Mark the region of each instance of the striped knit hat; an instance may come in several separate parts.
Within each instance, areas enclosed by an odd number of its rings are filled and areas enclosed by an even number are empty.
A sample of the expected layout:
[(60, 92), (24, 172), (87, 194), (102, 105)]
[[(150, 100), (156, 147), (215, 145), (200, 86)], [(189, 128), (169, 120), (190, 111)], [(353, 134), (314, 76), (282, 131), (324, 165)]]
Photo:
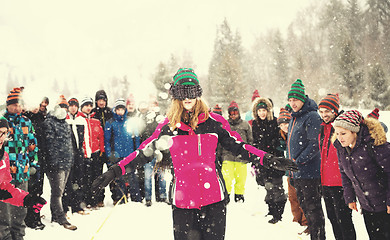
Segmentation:
[(333, 124), (333, 127), (341, 127), (345, 129), (349, 130), (353, 132), (359, 132), (360, 128), (360, 124), (362, 123), (363, 119), (362, 115), (359, 111), (355, 110), (350, 110), (343, 113), (336, 118)]
[(222, 115), (222, 109), (220, 105), (218, 104), (216, 104), (213, 109), (212, 112), (217, 114)]
[(21, 93), (23, 89), (23, 87), (19, 88), (14, 88), (12, 89), (7, 97), (6, 104), (7, 106), (12, 104), (19, 103), (21, 100)]
[(115, 110), (117, 108), (126, 108), (126, 103), (125, 99), (121, 98), (118, 98), (115, 102), (114, 106)]
[(68, 108), (69, 106), (69, 104), (66, 99), (64, 95), (60, 95), (59, 99), (59, 103), (57, 104), (59, 104), (61, 108)]
[(303, 102), (305, 102), (306, 98), (305, 92), (305, 88), (303, 84), (301, 79), (297, 79), (291, 86), (291, 90), (288, 93), (288, 99), (293, 98), (300, 100)]
[(80, 103), (80, 109), (82, 109), (85, 105), (89, 104), (93, 105), (93, 99), (90, 97), (86, 96), (83, 98), (82, 99)]
[(377, 119), (379, 119), (379, 109), (377, 108), (375, 108), (372, 112), (367, 115), (367, 117), (371, 117)]
[(239, 110), (238, 105), (235, 101), (231, 101), (231, 102), (228, 108), (228, 114), (230, 115), (231, 112), (236, 111), (237, 111), (238, 115), (239, 114)]
[(199, 81), (193, 69), (189, 68), (180, 68), (174, 76), (173, 79), (173, 83), (171, 83), (171, 88), (170, 86), (169, 92), (172, 96), (174, 99), (183, 100), (187, 98), (190, 99), (194, 99), (198, 97), (201, 97), (202, 93), (202, 89), (200, 85), (199, 86)]
[(326, 108), (336, 113), (336, 115), (339, 111), (339, 106), (340, 102), (339, 100), (339, 96), (336, 92), (336, 94), (329, 94), (321, 100), (318, 106), (318, 108)]
[(286, 110), (285, 108), (281, 108), (280, 110), (279, 117), (278, 116), (277, 121), (278, 125), (280, 125), (282, 123), (289, 123), (291, 119), (291, 113)]
[(256, 98), (260, 97), (258, 90), (256, 90), (258, 89), (254, 90), (252, 97), (252, 103)]

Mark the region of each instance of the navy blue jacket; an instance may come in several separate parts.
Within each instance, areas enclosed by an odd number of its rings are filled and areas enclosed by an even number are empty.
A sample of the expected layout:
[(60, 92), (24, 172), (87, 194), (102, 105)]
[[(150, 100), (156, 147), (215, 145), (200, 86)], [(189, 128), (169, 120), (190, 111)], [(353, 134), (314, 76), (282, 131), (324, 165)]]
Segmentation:
[(306, 101), (300, 110), (291, 114), (292, 118), (290, 121), (288, 130), (287, 151), (288, 157), (297, 163), (299, 170), (298, 172), (290, 172), (290, 177), (297, 179), (313, 179), (320, 178), (320, 163), (321, 163), (318, 139), (319, 132), (322, 121), (317, 111), (318, 107), (314, 100), (307, 97)]

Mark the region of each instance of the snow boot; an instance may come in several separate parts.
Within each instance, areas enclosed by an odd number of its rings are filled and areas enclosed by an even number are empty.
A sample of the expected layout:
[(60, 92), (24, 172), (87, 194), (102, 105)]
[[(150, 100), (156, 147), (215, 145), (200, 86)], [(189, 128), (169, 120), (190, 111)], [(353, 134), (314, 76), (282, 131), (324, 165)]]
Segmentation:
[(146, 200), (145, 206), (146, 205), (148, 207), (150, 207), (152, 205), (152, 201), (150, 200)]
[(235, 202), (242, 202), (242, 204), (245, 200), (243, 195), (241, 194), (235, 194)]

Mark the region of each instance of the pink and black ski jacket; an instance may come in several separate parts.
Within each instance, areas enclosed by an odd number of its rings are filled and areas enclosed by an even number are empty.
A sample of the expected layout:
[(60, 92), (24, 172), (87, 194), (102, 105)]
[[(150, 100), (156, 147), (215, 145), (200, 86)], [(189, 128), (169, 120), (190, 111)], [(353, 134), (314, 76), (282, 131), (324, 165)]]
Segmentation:
[(131, 169), (140, 166), (153, 159), (146, 158), (142, 150), (164, 135), (171, 136), (171, 142), (169, 152), (173, 167), (173, 182), (170, 197), (171, 195), (172, 204), (179, 208), (193, 209), (198, 208), (224, 200), (227, 196), (226, 188), (219, 165), (217, 164), (216, 155), (217, 144), (220, 143), (226, 149), (230, 151), (235, 155), (241, 155), (243, 159), (250, 161), (255, 161), (253, 157), (250, 159), (250, 153), (260, 157), (260, 163), (262, 164), (265, 152), (255, 148), (238, 140), (238, 134), (230, 131), (227, 121), (217, 114), (211, 113), (209, 119), (204, 119), (204, 114), (200, 114), (198, 126), (195, 131), (182, 122), (172, 131), (169, 126), (168, 118), (159, 124), (152, 136), (143, 142), (138, 149), (125, 158), (118, 164), (122, 170), (122, 174), (125, 174), (127, 167)]
[(3, 202), (9, 203), (16, 206), (23, 206), (23, 202), (24, 198), (28, 193), (20, 189), (15, 187), (11, 182), (12, 178), (10, 172), (9, 156), (7, 152), (4, 152), (3, 158), (1, 159), (0, 160), (0, 189), (2, 189), (8, 191), (12, 196), (13, 197), (5, 200), (0, 200)]

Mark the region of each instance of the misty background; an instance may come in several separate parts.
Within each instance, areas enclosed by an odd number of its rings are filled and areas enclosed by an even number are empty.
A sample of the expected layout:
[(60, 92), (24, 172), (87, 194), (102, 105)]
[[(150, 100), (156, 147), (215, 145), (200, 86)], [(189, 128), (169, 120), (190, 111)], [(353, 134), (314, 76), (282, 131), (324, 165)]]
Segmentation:
[(250, 110), (252, 92), (257, 88), (261, 96), (271, 98), (277, 106), (285, 106), (289, 88), (296, 78), (301, 78), (306, 88), (306, 93), (317, 102), (328, 93), (339, 93), (342, 105), (350, 107), (371, 109), (378, 106), (380, 110), (390, 110), (390, 2), (386, 0), (299, 0), (289, 1), (279, 0), (205, 1), (127, 1), (123, 0), (105, 1), (52, 1), (48, 0), (26, 1), (10, 1), (0, 0), (0, 80), (4, 86), (0, 91), (0, 97), (5, 100), (9, 90), (22, 85), (29, 103), (36, 106), (45, 95), (55, 102), (61, 93), (67, 98), (71, 96), (94, 96), (97, 90), (104, 89), (108, 94), (110, 106), (119, 97), (127, 97), (132, 93), (138, 102), (156, 96), (163, 110), (168, 104), (167, 86), (178, 67), (192, 67), (198, 75), (206, 99), (212, 108), (218, 102), (225, 112), (231, 100), (235, 100), (243, 111)]

